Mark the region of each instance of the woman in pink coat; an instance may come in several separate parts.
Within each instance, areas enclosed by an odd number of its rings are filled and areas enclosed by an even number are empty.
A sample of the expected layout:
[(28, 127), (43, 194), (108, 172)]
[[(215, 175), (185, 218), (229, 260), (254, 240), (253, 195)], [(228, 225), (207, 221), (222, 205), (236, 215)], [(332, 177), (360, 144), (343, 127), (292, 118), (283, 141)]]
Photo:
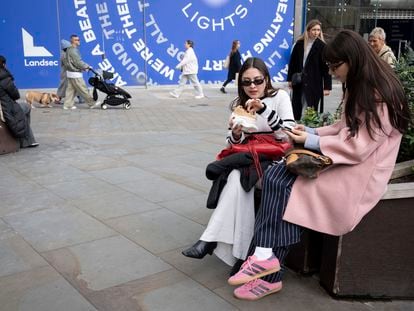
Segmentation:
[(384, 193), (395, 163), (402, 135), (409, 125), (409, 109), (402, 85), (390, 66), (386, 66), (372, 50), (359, 34), (349, 30), (343, 30), (325, 47), (324, 56), (331, 74), (344, 84), (344, 91), (341, 120), (332, 125), (314, 129), (306, 128), (302, 125), (297, 126), (288, 134), (296, 143), (303, 144), (307, 148), (321, 153), (331, 158), (334, 164), (322, 172), (316, 180), (297, 177), (288, 171), (283, 162), (270, 167), (264, 174), (261, 208), (256, 218), (251, 254), (238, 272), (229, 279), (229, 285), (242, 285), (234, 290), (234, 294), (238, 299), (255, 300), (282, 290), (282, 274), (280, 267), (291, 245), (299, 242), (303, 227), (334, 235), (342, 235), (352, 230), (360, 221), (379, 201)]

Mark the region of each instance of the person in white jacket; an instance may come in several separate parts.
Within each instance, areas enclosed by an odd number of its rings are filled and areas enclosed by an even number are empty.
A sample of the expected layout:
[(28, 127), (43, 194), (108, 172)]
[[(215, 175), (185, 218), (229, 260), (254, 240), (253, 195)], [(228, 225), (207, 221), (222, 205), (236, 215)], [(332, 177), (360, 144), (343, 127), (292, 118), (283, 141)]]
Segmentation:
[(197, 76), (198, 70), (198, 61), (195, 53), (193, 49), (194, 42), (190, 40), (185, 40), (185, 46), (186, 50), (183, 58), (180, 63), (176, 67), (176, 69), (180, 69), (182, 72), (180, 79), (179, 86), (174, 91), (170, 92), (170, 95), (176, 98), (180, 96), (183, 89), (187, 82), (190, 81), (196, 91), (196, 95), (195, 98), (198, 99), (203, 98), (204, 96), (202, 88)]

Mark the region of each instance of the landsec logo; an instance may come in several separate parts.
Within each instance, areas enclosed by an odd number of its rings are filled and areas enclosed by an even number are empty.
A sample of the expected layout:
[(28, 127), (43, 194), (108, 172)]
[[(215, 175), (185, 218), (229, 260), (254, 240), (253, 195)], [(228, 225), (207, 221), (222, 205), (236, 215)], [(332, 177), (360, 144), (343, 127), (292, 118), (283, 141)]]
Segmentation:
[(44, 58), (41, 59), (31, 60), (26, 59), (29, 57), (33, 58), (46, 57), (53, 57), (53, 54), (48, 51), (44, 46), (35, 46), (34, 42), (34, 38), (28, 31), (21, 27), (22, 33), (22, 38), (24, 57), (24, 65), (27, 67), (37, 67), (58, 66), (59, 64), (57, 60), (48, 60)]
[[(215, 84), (221, 83), (227, 77), (227, 70), (222, 66), (234, 39), (241, 40), (241, 53), (243, 59), (253, 56), (262, 58), (268, 67), (274, 82), (285, 81), (287, 74), (287, 66), (293, 39), (293, 22), (294, 0), (255, 1), (251, 0), (208, 0), (196, 1), (184, 0), (166, 1), (144, 0), (123, 0), (94, 2), (82, 0), (74, 0), (61, 3), (60, 12), (68, 18), (68, 12), (72, 12), (75, 22), (70, 24), (77, 24), (83, 40), (82, 52), (85, 59), (101, 69), (114, 72), (113, 82), (119, 86), (127, 85), (158, 84), (177, 84), (181, 72), (175, 68), (185, 52), (184, 41), (189, 38), (195, 42), (195, 50), (199, 63), (199, 77), (202, 83)], [(68, 33), (74, 31), (67, 28)], [(100, 58), (105, 54), (105, 59)]]

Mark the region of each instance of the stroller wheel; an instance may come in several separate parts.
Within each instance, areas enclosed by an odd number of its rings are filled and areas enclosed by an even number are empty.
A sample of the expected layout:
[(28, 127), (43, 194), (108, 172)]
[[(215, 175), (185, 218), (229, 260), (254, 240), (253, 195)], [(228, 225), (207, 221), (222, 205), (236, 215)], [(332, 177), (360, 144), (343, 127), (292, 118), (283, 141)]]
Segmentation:
[(129, 110), (131, 108), (131, 104), (128, 100), (128, 102), (124, 103), (124, 105), (123, 105), (126, 110)]
[(101, 109), (105, 110), (109, 107), (108, 106), (107, 104), (101, 104)]

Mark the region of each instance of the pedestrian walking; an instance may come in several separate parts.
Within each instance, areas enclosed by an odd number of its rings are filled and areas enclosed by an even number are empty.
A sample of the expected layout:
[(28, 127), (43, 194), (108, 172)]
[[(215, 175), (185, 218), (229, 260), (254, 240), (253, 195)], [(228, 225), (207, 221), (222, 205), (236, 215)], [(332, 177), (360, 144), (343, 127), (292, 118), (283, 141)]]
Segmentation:
[(228, 65), (227, 63), (228, 69), (227, 80), (225, 81), (220, 89), (221, 93), (226, 93), (226, 92), (225, 88), (227, 84), (236, 79), (236, 77), (238, 74), (240, 70), (242, 62), (241, 56), (239, 50), (240, 46), (240, 42), (239, 40), (235, 40), (232, 42), (232, 46), (230, 52), (228, 56)]
[(200, 99), (204, 97), (203, 91), (200, 83), (197, 76), (198, 72), (198, 60), (195, 53), (193, 48), (194, 42), (190, 40), (185, 40), (185, 48), (186, 50), (183, 58), (180, 63), (176, 67), (176, 69), (180, 69), (182, 73), (180, 78), (179, 85), (174, 91), (170, 92), (170, 95), (176, 98), (180, 96), (184, 87), (189, 80), (192, 85), (196, 91), (195, 99)]
[(76, 109), (74, 102), (75, 95), (77, 94), (83, 98), (91, 109), (99, 106), (101, 102), (97, 101), (95, 102), (93, 98), (89, 95), (87, 87), (83, 78), (83, 71), (88, 71), (91, 67), (86, 63), (82, 59), (79, 51), (80, 41), (79, 36), (75, 35), (71, 35), (70, 40), (71, 46), (67, 48), (63, 62), (64, 66), (66, 69), (67, 81), (67, 85), (63, 109), (72, 109), (70, 110)]

